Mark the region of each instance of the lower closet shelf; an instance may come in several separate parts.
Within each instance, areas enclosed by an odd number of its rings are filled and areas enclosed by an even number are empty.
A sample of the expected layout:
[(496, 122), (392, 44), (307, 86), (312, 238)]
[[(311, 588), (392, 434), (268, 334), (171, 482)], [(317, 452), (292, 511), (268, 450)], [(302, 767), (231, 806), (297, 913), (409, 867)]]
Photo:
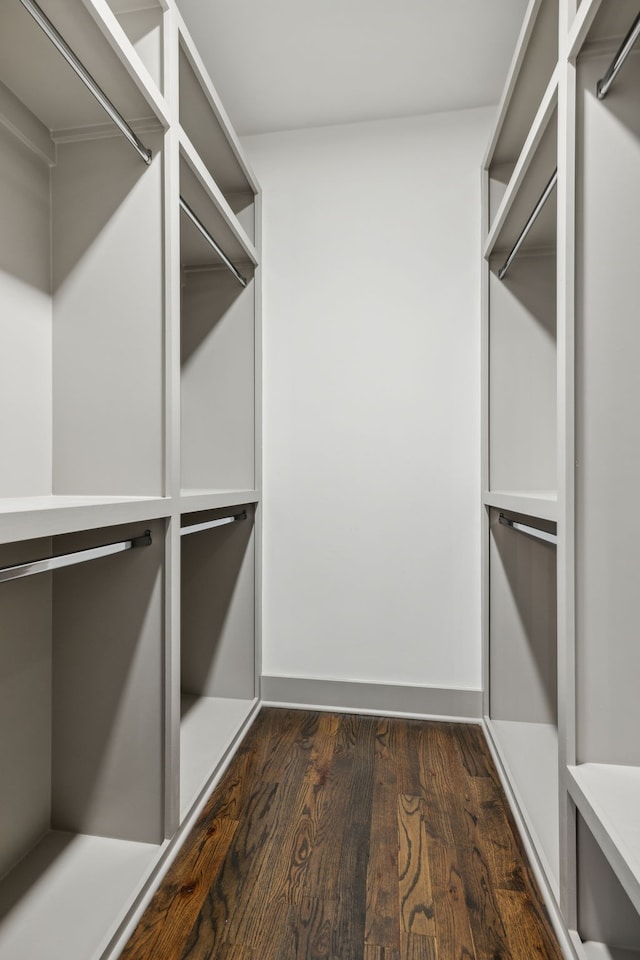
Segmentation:
[(636, 909), (640, 912), (640, 824), (638, 818), (640, 807), (640, 768), (634, 766), (585, 763), (568, 769), (569, 790), (575, 803)]
[(582, 948), (587, 960), (640, 960), (640, 953), (632, 951), (610, 947), (605, 944), (591, 941), (582, 944)]
[(181, 698), (180, 771), (180, 816), (182, 821), (202, 791), (207, 785), (212, 773), (219, 765), (229, 748), (234, 742), (257, 704), (257, 700), (196, 696), (183, 694)]
[(537, 848), (550, 882), (556, 893), (559, 885), (559, 841), (558, 766), (558, 733), (555, 725), (529, 722), (490, 719), (489, 728), (523, 814), (531, 831), (535, 834)]
[(46, 957), (68, 960), (93, 960), (100, 957), (125, 917), (133, 900), (145, 884), (157, 862), (162, 848), (154, 844), (51, 831), (39, 843), (0, 883), (0, 960), (42, 960)]

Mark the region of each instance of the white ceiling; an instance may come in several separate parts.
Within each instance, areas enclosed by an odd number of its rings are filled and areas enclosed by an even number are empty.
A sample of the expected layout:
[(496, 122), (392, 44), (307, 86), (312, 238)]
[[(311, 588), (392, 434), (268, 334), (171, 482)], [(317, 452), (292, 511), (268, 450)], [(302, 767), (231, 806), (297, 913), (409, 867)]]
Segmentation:
[(460, 109), (497, 103), (528, 0), (315, 0), (177, 0), (235, 128), (240, 135)]

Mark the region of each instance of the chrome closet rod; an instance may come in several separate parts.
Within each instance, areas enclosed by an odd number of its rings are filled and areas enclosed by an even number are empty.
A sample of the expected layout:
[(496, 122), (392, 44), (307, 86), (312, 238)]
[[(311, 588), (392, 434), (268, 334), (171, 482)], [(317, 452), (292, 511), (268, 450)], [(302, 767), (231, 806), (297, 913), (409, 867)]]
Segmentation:
[(23, 6), (30, 14), (56, 48), (106, 112), (117, 127), (148, 166), (151, 162), (153, 152), (144, 146), (130, 126), (91, 75), (46, 15), (34, 0), (20, 0)]
[(521, 246), (527, 236), (545, 204), (557, 182), (557, 168), (545, 188), (532, 213), (507, 258), (498, 273), (498, 279), (503, 280), (507, 273)]
[(247, 281), (240, 273), (234, 265), (226, 255), (194, 212), (182, 197), (180, 197), (180, 207), (205, 239), (215, 251), (235, 277), (240, 282), (243, 287), (247, 287)]
[(510, 519), (505, 516), (501, 513), (499, 517), (499, 522), (501, 524), (540, 540), (556, 545), (558, 536), (539, 529)]
[(626, 60), (633, 46), (640, 35), (640, 13), (639, 13), (626, 36), (607, 71), (602, 79), (598, 81), (596, 89), (598, 99), (601, 100), (605, 98), (618, 73)]
[(241, 513), (233, 516), (222, 518), (182, 527), (179, 534), (182, 536), (207, 530), (217, 527), (240, 521), (247, 519), (247, 514), (245, 510)]
[(98, 547), (85, 549), (68, 554), (46, 558), (0, 569), (0, 582), (13, 580), (86, 562), (136, 548), (151, 545), (152, 541), (151, 533), (148, 529), (143, 536)]

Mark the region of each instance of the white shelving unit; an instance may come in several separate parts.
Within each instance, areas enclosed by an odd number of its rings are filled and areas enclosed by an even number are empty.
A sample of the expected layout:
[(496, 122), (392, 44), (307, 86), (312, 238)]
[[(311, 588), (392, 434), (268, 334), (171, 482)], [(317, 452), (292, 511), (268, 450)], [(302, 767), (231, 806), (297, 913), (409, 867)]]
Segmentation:
[[(2, 468), (0, 472), (0, 837), (0, 960), (106, 960), (117, 955), (146, 897), (173, 855), (207, 791), (253, 717), (257, 707), (260, 645), (260, 190), (173, 0), (6, 0), (0, 14), (0, 380)], [(181, 526), (246, 511), (242, 524), (180, 537)], [(14, 579), (5, 569), (45, 559), (45, 571)], [(133, 541), (136, 546), (90, 560), (84, 551)], [(181, 208), (181, 198), (225, 254), (221, 257)], [(83, 561), (51, 570), (49, 559), (79, 555)], [(81, 64), (75, 71), (61, 52), (69, 48)], [(241, 287), (225, 258), (248, 280)]]
[[(484, 168), (484, 453), (482, 499), (485, 508), (484, 551), (485, 721), (515, 813), (528, 842), (553, 922), (567, 957), (582, 960), (631, 960), (640, 957), (640, 777), (639, 702), (634, 681), (640, 669), (640, 648), (636, 635), (636, 546), (640, 532), (634, 513), (619, 519), (616, 506), (628, 501), (640, 482), (636, 437), (639, 275), (635, 256), (640, 246), (640, 202), (634, 185), (640, 163), (640, 48), (631, 50), (604, 100), (597, 89), (640, 10), (631, 0), (562, 0), (557, 4), (530, 3)], [(505, 273), (501, 270), (555, 168), (557, 182)], [(540, 530), (557, 532), (557, 548), (499, 526), (500, 513)], [(510, 104), (520, 104), (518, 115), (525, 123), (515, 136)]]

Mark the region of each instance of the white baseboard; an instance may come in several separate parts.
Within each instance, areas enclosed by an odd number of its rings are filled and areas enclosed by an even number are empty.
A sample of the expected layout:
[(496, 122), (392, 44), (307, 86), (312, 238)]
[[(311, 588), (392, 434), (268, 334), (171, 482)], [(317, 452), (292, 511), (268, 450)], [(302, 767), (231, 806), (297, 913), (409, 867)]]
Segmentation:
[(473, 689), (444, 688), (386, 683), (347, 681), (329, 679), (281, 676), (261, 676), (261, 698), (265, 706), (293, 707), (319, 710), (425, 719), (441, 719), (480, 722), (482, 715), (482, 691)]

